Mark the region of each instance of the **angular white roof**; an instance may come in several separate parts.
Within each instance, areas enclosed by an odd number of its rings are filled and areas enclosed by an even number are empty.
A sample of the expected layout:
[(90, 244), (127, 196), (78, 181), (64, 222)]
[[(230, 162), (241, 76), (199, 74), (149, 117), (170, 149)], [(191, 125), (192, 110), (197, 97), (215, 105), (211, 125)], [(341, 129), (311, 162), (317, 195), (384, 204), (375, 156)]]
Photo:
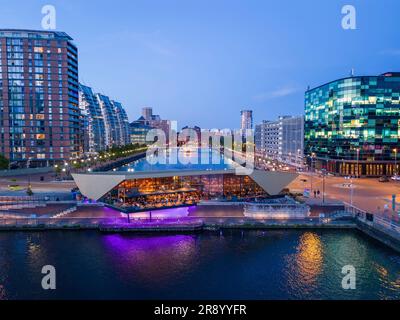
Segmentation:
[[(163, 171), (133, 172), (104, 172), (76, 174), (72, 174), (75, 181), (82, 194), (92, 200), (98, 200), (108, 192), (123, 181), (133, 179), (160, 178), (178, 176), (182, 177), (186, 176), (207, 175), (232, 174), (236, 173), (235, 169), (229, 169), (227, 170), (212, 170), (208, 171), (204, 170), (185, 170)], [(298, 174), (296, 173), (274, 172), (254, 170), (249, 176), (262, 188), (270, 195), (277, 195), (290, 183), (297, 178)]]

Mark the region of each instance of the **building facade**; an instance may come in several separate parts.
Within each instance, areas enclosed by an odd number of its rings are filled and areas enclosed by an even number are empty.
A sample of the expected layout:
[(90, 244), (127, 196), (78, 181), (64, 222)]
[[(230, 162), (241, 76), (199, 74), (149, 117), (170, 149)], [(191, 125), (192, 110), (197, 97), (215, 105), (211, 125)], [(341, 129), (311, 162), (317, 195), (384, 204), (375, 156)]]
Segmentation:
[(149, 144), (149, 141), (146, 140), (147, 134), (153, 128), (149, 126), (144, 124), (140, 121), (135, 121), (130, 124), (130, 140), (132, 144), (138, 144), (142, 145), (145, 144)]
[(105, 139), (106, 147), (110, 147), (119, 145), (120, 139), (120, 131), (118, 128), (118, 122), (114, 106), (111, 99), (107, 96), (97, 93), (96, 97), (100, 106), (105, 126)]
[(78, 174), (72, 175), (82, 195), (90, 199), (102, 202), (123, 212), (137, 212), (195, 205), (202, 200), (247, 200), (253, 198), (280, 194), (285, 187), (298, 176), (294, 173), (270, 172), (262, 170), (255, 170), (249, 175), (236, 175), (235, 169), (211, 170), (193, 170), (183, 169), (165, 170), (152, 171), (116, 172), (102, 172)]
[(150, 107), (143, 107), (142, 110), (142, 117), (146, 120), (153, 120), (153, 109)]
[(258, 153), (262, 154), (274, 160), (299, 167), (303, 165), (304, 135), (304, 118), (301, 116), (281, 116), (275, 121), (263, 121), (259, 126), (257, 130), (258, 132), (256, 136), (256, 146)]
[(289, 164), (297, 166), (303, 166), (304, 162), (304, 116), (290, 116), (288, 117), (282, 117), (279, 119), (280, 127), (279, 155), (279, 159), (283, 162)]
[(254, 139), (256, 151), (259, 152), (261, 151), (261, 146), (262, 146), (261, 142), (262, 128), (262, 124), (259, 124), (255, 126), (255, 134), (254, 132), (255, 139)]
[(245, 132), (245, 130), (252, 130), (253, 128), (253, 111), (249, 110), (242, 110), (241, 113), (241, 128), (242, 132)]
[(305, 93), (305, 153), (308, 158), (308, 165), (326, 169), (330, 172), (342, 175), (365, 176), (379, 176), (399, 173), (398, 159), (400, 126), (400, 73), (386, 73), (378, 76), (359, 76), (340, 79), (310, 90)]
[(268, 121), (264, 120), (260, 125), (260, 149), (256, 151), (272, 159), (278, 160), (279, 152), (279, 121)]
[(78, 51), (70, 36), (63, 32), (0, 29), (0, 153), (21, 167), (45, 166), (80, 157), (83, 151), (82, 143), (82, 121), (79, 108), (78, 79)]
[(185, 126), (185, 128), (184, 126), (179, 134), (180, 141), (178, 141), (178, 145), (182, 144), (183, 145), (187, 145), (192, 142), (192, 146), (194, 141), (198, 141), (193, 145), (200, 148), (202, 144), (202, 129), (198, 126), (189, 127), (191, 126)]
[[(157, 129), (162, 131), (165, 135), (165, 139), (167, 144), (169, 143), (170, 138), (169, 136), (171, 132), (172, 126), (172, 124), (170, 120), (164, 120), (158, 115), (154, 115), (153, 112), (152, 108), (146, 107), (142, 109), (142, 116), (138, 119), (136, 121), (132, 122), (130, 126), (137, 127), (140, 123), (143, 127), (148, 127), (152, 129)], [(131, 130), (131, 139), (132, 137), (132, 128)]]
[(86, 145), (85, 152), (93, 153), (102, 151), (106, 149), (106, 142), (105, 125), (103, 116), (102, 111), (100, 107), (99, 102), (95, 94), (91, 88), (87, 86), (80, 84), (79, 97), (81, 112), (86, 115), (87, 119), (87, 126), (85, 126), (87, 132), (88, 138)]
[(79, 94), (80, 100), (80, 108), (82, 113), (85, 114), (88, 119), (85, 129), (88, 133), (88, 142), (84, 144), (89, 147), (84, 152), (94, 153), (106, 150), (108, 148), (115, 146), (123, 146), (131, 143), (130, 138), (130, 133), (129, 122), (127, 114), (121, 103), (110, 99), (109, 97), (102, 94), (95, 93), (90, 87), (80, 84), (80, 90)]
[(123, 146), (131, 143), (130, 134), (130, 129), (128, 117), (126, 112), (121, 103), (116, 101), (112, 101), (112, 103), (114, 107), (115, 112), (117, 121), (117, 129), (119, 132), (118, 136), (119, 138), (118, 144), (119, 146)]

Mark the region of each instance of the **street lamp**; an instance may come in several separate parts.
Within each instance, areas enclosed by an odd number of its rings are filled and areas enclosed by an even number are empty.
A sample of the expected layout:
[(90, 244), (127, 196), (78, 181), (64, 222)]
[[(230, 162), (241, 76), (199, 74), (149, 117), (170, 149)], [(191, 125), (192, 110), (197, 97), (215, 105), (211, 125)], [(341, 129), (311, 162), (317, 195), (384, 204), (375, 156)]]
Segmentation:
[(298, 149), (297, 152), (297, 157), (296, 162), (298, 167), (302, 166), (301, 165), (301, 159), (300, 152), (301, 154), (301, 149)]
[(360, 148), (357, 148), (357, 178), (359, 178), (359, 158)]
[(313, 188), (313, 180), (314, 162), (316, 154), (313, 152), (311, 155), (311, 166), (310, 164), (311, 170), (311, 176), (310, 180), (311, 186), (310, 191), (312, 194)]
[(322, 193), (323, 199), (322, 203), (324, 204), (325, 202), (325, 180), (326, 172), (327, 170), (325, 169), (320, 170), (322, 171), (323, 183), (323, 189)]

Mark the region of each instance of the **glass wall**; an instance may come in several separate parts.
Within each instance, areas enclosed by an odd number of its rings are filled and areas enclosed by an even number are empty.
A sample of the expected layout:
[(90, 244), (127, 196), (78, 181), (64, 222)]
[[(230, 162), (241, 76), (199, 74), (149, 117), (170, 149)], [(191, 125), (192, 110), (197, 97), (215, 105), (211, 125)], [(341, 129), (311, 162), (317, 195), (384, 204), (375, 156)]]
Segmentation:
[(154, 178), (125, 180), (120, 184), (104, 196), (101, 200), (106, 203), (130, 211), (150, 210), (151, 208), (170, 207), (195, 204), (201, 200), (239, 200), (243, 199), (268, 196), (264, 190), (260, 187), (248, 176), (239, 176), (232, 174), (216, 174), (214, 175), (204, 175), (180, 177)]
[[(305, 154), (309, 157), (313, 156), (320, 162), (319, 166), (324, 166), (329, 170), (341, 173), (347, 172), (356, 174), (359, 165), (360, 175), (374, 175), (389, 174), (394, 171), (392, 167), (386, 167), (386, 164), (393, 164), (400, 148), (399, 142), (400, 126), (400, 73), (389, 73), (378, 76), (353, 77), (335, 81), (306, 92), (305, 97)], [(329, 164), (329, 160), (335, 160), (335, 165)], [(344, 166), (340, 163), (352, 163)]]

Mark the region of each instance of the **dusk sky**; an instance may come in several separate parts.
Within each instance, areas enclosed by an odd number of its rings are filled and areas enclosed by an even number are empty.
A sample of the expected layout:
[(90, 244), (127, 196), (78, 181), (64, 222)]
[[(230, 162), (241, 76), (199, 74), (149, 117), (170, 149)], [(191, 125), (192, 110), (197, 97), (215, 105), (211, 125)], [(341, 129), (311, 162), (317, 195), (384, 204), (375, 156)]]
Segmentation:
[[(354, 1), (321, 0), (237, 1), (200, 0), (120, 1), (85, 0), (52, 1), (19, 0), (7, 1), (0, 0), (0, 28), (12, 28), (41, 29), (42, 5), (53, 4), (57, 11), (57, 30), (66, 32), (73, 38), (79, 49), (79, 70), (81, 82), (123, 103), (128, 112), (131, 121), (139, 117), (142, 106), (151, 106), (162, 118), (177, 120), (179, 128), (186, 125), (198, 125), (204, 128), (238, 128), (240, 124), (240, 110), (244, 108), (254, 110), (255, 122), (275, 119), (278, 115), (287, 114), (299, 115), (303, 113), (304, 93), (308, 85), (312, 87), (349, 75), (351, 68), (355, 69), (355, 75), (371, 75), (400, 70), (400, 31), (398, 27), (400, 0), (366, 0)], [(357, 30), (344, 30), (341, 26), (342, 15), (341, 10), (346, 3), (355, 6), (357, 13)]]

